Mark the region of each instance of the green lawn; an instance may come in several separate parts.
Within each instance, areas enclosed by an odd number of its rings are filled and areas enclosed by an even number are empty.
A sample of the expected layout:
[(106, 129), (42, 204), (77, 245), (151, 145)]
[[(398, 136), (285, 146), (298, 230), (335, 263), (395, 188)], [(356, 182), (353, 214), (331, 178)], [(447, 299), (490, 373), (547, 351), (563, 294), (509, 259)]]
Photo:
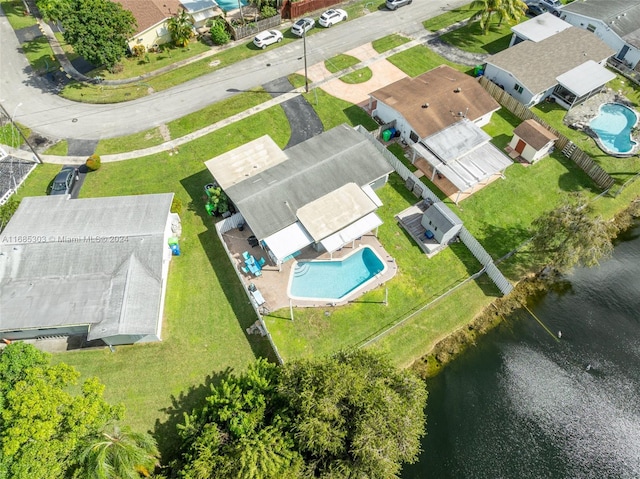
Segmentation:
[[(478, 22), (472, 22), (442, 35), (440, 39), (463, 50), (474, 53), (481, 53), (494, 54), (508, 48), (512, 36), (511, 27), (512, 25), (505, 22), (500, 26), (493, 20), (487, 33), (483, 33)], [(529, 18), (523, 17), (524, 21)]]
[(46, 155), (51, 155), (66, 156), (68, 153), (68, 145), (67, 140), (60, 140), (53, 145), (48, 148), (44, 153)]
[(469, 19), (474, 14), (479, 10), (476, 8), (472, 9), (470, 4), (450, 10), (450, 11), (424, 21), (423, 25), (425, 29), (435, 32), (459, 22)]
[(21, 47), (27, 59), (36, 73), (42, 73), (58, 69), (59, 65), (53, 54), (51, 47), (46, 37), (40, 36), (33, 40), (22, 44)]
[(324, 64), (328, 71), (332, 73), (335, 73), (350, 67), (357, 64), (361, 61), (357, 58), (349, 55), (343, 54), (339, 54), (329, 59), (325, 60)]
[(14, 30), (17, 30), (31, 26), (36, 25), (36, 21), (34, 17), (30, 15), (25, 15), (25, 10), (23, 0), (0, 0), (0, 5), (1, 5), (5, 15)]
[(371, 79), (373, 74), (370, 68), (365, 67), (342, 76), (339, 79), (345, 83), (350, 84), (354, 84), (363, 83)]
[(101, 155), (113, 154), (137, 150), (161, 144), (165, 141), (162, 136), (160, 129), (158, 127), (121, 137), (103, 139), (99, 140), (95, 153)]
[(389, 57), (387, 60), (411, 77), (415, 77), (440, 65), (445, 64), (462, 71), (468, 71), (469, 67), (459, 65), (449, 61), (436, 53), (424, 45), (418, 45), (401, 52), (397, 53)]
[(387, 51), (397, 47), (410, 41), (410, 39), (401, 35), (397, 34), (392, 34), (372, 42), (372, 46), (377, 53), (383, 53)]

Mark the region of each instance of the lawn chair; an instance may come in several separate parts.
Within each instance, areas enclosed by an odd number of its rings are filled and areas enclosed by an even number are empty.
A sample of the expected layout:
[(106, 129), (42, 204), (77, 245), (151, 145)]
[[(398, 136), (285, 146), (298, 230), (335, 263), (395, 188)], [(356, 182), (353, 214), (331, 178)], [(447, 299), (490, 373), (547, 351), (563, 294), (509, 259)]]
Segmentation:
[(259, 265), (262, 267), (266, 262), (265, 258), (263, 257), (261, 257), (259, 261)]
[(261, 276), (262, 274), (261, 270), (256, 270), (254, 274), (257, 277)]
[(249, 260), (250, 256), (250, 255), (248, 251), (246, 251), (242, 253), (242, 255), (244, 259), (245, 260)]
[(242, 266), (241, 269), (244, 274), (248, 274), (249, 273), (249, 269), (245, 266)]

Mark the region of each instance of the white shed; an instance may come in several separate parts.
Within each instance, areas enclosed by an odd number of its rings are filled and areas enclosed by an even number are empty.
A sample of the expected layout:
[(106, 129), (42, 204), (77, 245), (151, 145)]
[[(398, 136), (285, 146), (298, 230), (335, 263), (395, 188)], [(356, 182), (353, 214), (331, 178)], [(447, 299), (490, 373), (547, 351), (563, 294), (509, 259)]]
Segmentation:
[(558, 137), (534, 120), (529, 119), (522, 122), (514, 131), (514, 135), (507, 148), (509, 153), (512, 158), (520, 157), (529, 163), (534, 163), (550, 153), (551, 152)]

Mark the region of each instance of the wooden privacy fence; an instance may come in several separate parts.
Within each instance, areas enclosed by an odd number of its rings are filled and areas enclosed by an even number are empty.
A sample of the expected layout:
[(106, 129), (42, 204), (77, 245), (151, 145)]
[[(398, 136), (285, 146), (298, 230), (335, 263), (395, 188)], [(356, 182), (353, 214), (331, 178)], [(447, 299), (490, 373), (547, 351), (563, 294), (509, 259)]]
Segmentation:
[(296, 2), (292, 2), (289, 0), (284, 1), (281, 11), (282, 18), (294, 19), (302, 16), (309, 12), (312, 12), (324, 9), (336, 5), (341, 2), (338, 0), (305, 0)]
[(616, 181), (588, 155), (581, 150), (564, 135), (536, 115), (527, 107), (497, 85), (485, 77), (480, 77), (480, 83), (485, 89), (494, 98), (505, 108), (521, 120), (533, 119), (537, 122), (556, 135), (558, 139), (555, 144), (556, 149), (560, 150), (592, 179), (598, 186), (604, 190), (611, 188)]
[(235, 40), (253, 36), (262, 31), (272, 28), (278, 27), (281, 23), (281, 15), (279, 13), (273, 17), (260, 20), (256, 22), (252, 22), (245, 25), (234, 26), (228, 23), (229, 28), (234, 39)]
[[(412, 184), (411, 190), (416, 196), (424, 199), (428, 199), (435, 203), (441, 201), (436, 194), (405, 166), (402, 162), (378, 141), (373, 134), (369, 132), (359, 124), (356, 128), (361, 132), (366, 133), (378, 150), (405, 182), (405, 184)], [(506, 295), (512, 291), (513, 287), (509, 281), (500, 271), (494, 263), (492, 258), (489, 254), (472, 234), (463, 225), (459, 236), (461, 240), (469, 250), (483, 266), (484, 270), (501, 292)]]

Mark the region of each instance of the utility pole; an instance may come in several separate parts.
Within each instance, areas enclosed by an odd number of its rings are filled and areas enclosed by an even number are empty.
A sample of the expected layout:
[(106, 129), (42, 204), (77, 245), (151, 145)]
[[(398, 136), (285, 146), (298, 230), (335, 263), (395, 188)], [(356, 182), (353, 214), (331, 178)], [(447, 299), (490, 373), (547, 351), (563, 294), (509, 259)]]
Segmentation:
[(308, 77), (307, 64), (306, 43), (306, 29), (305, 27), (303, 34), (303, 53), (304, 59), (305, 81), (305, 92), (308, 93), (309, 91)]

